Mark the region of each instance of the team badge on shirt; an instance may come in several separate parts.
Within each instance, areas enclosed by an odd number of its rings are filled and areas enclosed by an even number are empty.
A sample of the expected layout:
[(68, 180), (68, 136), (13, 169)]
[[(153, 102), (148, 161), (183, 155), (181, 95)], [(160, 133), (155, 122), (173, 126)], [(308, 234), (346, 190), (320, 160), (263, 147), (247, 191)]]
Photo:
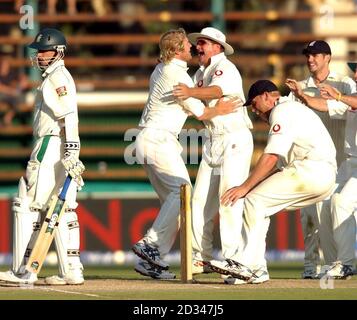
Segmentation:
[(223, 71), (221, 70), (216, 70), (214, 74), (217, 76), (221, 76), (223, 73)]
[(276, 133), (280, 131), (281, 127), (279, 124), (275, 124), (272, 129), (273, 132)]
[(61, 97), (67, 95), (67, 90), (65, 86), (62, 86), (58, 88), (57, 87), (56, 91), (59, 97)]

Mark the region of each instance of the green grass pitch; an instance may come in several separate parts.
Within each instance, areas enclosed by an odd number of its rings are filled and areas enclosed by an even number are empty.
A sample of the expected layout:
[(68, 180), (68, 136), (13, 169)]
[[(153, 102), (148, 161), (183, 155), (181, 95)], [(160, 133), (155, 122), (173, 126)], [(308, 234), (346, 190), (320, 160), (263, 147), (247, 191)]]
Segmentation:
[[(142, 276), (135, 272), (132, 267), (125, 266), (111, 267), (85, 267), (85, 284), (80, 286), (48, 286), (43, 283), (43, 277), (57, 273), (57, 268), (46, 267), (41, 271), (39, 284), (34, 286), (24, 286), (20, 287), (0, 285), (0, 300), (93, 300), (229, 300), (313, 300), (352, 300), (357, 299), (357, 275), (348, 280), (333, 280), (332, 288), (328, 289), (318, 280), (301, 280), (300, 275), (302, 271), (302, 263), (269, 263), (269, 269), (271, 281), (257, 285), (225, 285), (218, 274), (208, 274), (195, 276), (196, 284), (181, 284), (180, 279), (179, 267), (173, 267), (172, 271), (177, 274), (178, 279), (171, 281), (161, 281)], [(5, 271), (7, 267), (1, 266), (0, 271)]]

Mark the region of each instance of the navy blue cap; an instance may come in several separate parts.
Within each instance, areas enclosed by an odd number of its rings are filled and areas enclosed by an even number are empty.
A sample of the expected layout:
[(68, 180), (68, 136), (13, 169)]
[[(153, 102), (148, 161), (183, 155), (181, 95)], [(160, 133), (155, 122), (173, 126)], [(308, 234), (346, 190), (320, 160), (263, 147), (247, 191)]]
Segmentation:
[(323, 53), (331, 55), (331, 49), (328, 43), (322, 40), (311, 41), (303, 50), (302, 53), (305, 54), (314, 54)]
[(248, 106), (252, 104), (252, 100), (257, 96), (262, 94), (265, 92), (269, 92), (278, 91), (277, 87), (274, 83), (269, 80), (259, 80), (252, 84), (251, 86), (248, 93), (248, 98), (246, 102), (245, 101), (244, 106)]

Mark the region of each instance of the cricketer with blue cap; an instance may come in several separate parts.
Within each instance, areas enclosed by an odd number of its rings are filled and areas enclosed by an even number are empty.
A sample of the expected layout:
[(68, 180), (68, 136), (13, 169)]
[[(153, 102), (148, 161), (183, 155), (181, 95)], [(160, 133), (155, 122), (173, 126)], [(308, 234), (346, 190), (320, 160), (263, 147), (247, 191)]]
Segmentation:
[(210, 260), (210, 267), (216, 272), (232, 276), (224, 281), (229, 284), (255, 283), (259, 278), (261, 283), (269, 280), (268, 270), (257, 269), (257, 265), (264, 265), (266, 244), (265, 240), (269, 225), (269, 217), (284, 209), (289, 210), (294, 210), (314, 204), (328, 197), (333, 191), (335, 186), (336, 152), (333, 142), (327, 130), (316, 113), (301, 103), (281, 96), (276, 85), (268, 80), (259, 80), (252, 85), (249, 90), (247, 103), (258, 116), (269, 123), (270, 127), (267, 144), (262, 155), (248, 177), (243, 183), (225, 191), (220, 202), (225, 206), (232, 206), (240, 199), (244, 198), (244, 232), (246, 239), (245, 245), (240, 254), (238, 260), (228, 259), (224, 261)]

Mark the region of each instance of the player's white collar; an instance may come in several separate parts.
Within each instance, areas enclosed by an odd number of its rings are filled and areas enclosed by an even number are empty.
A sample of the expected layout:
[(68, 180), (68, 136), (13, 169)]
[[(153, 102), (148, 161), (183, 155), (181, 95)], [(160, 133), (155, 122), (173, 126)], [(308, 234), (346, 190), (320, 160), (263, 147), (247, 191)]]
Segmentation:
[(50, 65), (47, 69), (43, 72), (42, 77), (45, 77), (53, 71), (58, 67), (60, 66), (64, 66), (64, 60), (60, 59), (62, 60), (59, 60)]
[(280, 96), (275, 102), (275, 106), (281, 103), (288, 102), (286, 101), (291, 101), (291, 99), (287, 96)]
[(227, 57), (225, 56), (224, 52), (222, 52), (218, 54), (213, 56), (209, 59), (211, 59), (211, 61), (210, 65), (212, 65), (216, 63), (222, 59)]
[(222, 52), (218, 54), (211, 57), (210, 60), (210, 64), (206, 67), (203, 65), (201, 65), (199, 69), (202, 71), (204, 71), (204, 70), (209, 68), (213, 66), (221, 60), (224, 59), (226, 59), (226, 57), (224, 53), (225, 52)]
[(169, 62), (175, 64), (181, 67), (186, 69), (186, 70), (188, 69), (187, 64), (187, 62), (176, 58), (174, 58)]
[[(330, 80), (331, 81), (336, 80), (338, 78), (336, 73), (332, 71), (329, 71), (329, 73), (325, 80), (323, 82)], [(308, 79), (307, 80), (307, 87), (313, 87), (317, 88), (317, 87), (314, 81), (314, 78), (310, 75)]]

